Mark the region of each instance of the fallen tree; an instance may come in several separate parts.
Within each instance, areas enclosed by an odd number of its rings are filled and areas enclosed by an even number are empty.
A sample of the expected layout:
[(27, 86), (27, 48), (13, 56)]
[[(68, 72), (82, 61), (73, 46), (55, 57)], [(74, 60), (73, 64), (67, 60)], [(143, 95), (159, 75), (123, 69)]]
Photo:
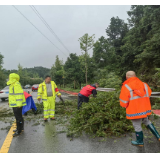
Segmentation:
[(119, 92), (111, 92), (105, 93), (103, 92), (98, 94), (97, 98), (92, 98), (89, 103), (83, 103), (82, 108), (79, 110), (74, 111), (70, 120), (70, 124), (68, 126), (68, 136), (79, 136), (84, 132), (89, 134), (93, 134), (98, 137), (104, 137), (112, 135), (114, 135), (118, 136), (127, 132), (131, 132), (134, 131), (131, 121), (126, 119), (126, 112), (124, 108), (120, 107), (119, 102)]

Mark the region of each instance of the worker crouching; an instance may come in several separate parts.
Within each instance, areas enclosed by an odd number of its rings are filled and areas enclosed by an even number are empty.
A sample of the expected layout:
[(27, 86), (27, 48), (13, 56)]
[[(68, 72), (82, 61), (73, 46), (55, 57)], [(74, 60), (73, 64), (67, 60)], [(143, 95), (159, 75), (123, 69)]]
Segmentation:
[(92, 93), (94, 98), (95, 96), (96, 98), (97, 93), (96, 88), (100, 87), (99, 86), (99, 85), (100, 84), (96, 83), (92, 85), (88, 85), (82, 88), (78, 95), (78, 108), (79, 110), (83, 102), (88, 103), (89, 101), (89, 97)]
[(133, 145), (142, 146), (144, 145), (143, 140), (143, 134), (141, 124), (142, 123), (146, 125), (159, 141), (160, 141), (160, 136), (154, 126), (148, 118), (149, 115), (151, 115), (151, 105), (150, 100), (151, 92), (152, 92), (149, 86), (136, 77), (136, 75), (134, 71), (128, 71), (126, 74), (126, 79), (127, 79), (123, 84), (121, 89), (120, 98), (120, 104), (121, 106), (126, 108), (126, 118), (131, 120), (133, 124), (136, 134), (136, 136), (137, 140), (131, 142)]
[(55, 103), (56, 95), (60, 97), (61, 97), (61, 93), (59, 93), (57, 86), (54, 81), (51, 81), (51, 77), (50, 76), (46, 76), (45, 79), (45, 81), (39, 85), (38, 92), (38, 96), (37, 98), (39, 102), (42, 98), (44, 109), (44, 121), (47, 121), (48, 119), (49, 118), (53, 120), (55, 119)]

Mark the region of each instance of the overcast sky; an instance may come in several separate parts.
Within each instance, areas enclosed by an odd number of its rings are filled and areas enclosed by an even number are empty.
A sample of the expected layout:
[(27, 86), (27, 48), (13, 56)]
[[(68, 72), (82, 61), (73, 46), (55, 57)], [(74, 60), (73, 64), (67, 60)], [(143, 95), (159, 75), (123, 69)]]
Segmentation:
[[(27, 67), (41, 66), (49, 68), (54, 64), (56, 55), (59, 55), (59, 58), (65, 62), (69, 53), (65, 49), (51, 33), (35, 13), (29, 6), (16, 6), (18, 10), (24, 14), (39, 30), (59, 48), (63, 52), (61, 52), (56, 48), (25, 19), (13, 6), (4, 6), (0, 5), (0, 51), (4, 58), (4, 63), (3, 67), (6, 69), (17, 69), (19, 62), (24, 68)], [(68, 49), (72, 53), (76, 53), (79, 55), (81, 54), (80, 45), (78, 39), (86, 33), (90, 35), (95, 34), (95, 41), (102, 36), (107, 37), (105, 30), (110, 23), (110, 19), (117, 16), (127, 22), (128, 17), (127, 13), (130, 9), (130, 5), (124, 5), (114, 6), (110, 5), (96, 6), (50, 6), (44, 5), (42, 6), (35, 6), (35, 7), (56, 34)], [(92, 51), (90, 51), (90, 55), (92, 55)]]

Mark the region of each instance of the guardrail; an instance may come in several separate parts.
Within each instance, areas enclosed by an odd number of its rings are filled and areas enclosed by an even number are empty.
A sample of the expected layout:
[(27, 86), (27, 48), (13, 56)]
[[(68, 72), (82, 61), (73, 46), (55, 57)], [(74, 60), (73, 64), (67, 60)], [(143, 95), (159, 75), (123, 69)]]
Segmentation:
[[(99, 91), (108, 92), (117, 90), (114, 88), (101, 88), (99, 87), (95, 90)], [(160, 98), (160, 92), (152, 92), (151, 97), (158, 98)], [(82, 86), (81, 88), (83, 88)]]
[[(95, 90), (99, 91), (108, 92), (117, 90), (114, 88), (98, 88)], [(151, 97), (156, 98), (160, 98), (160, 92), (152, 92)]]
[(160, 92), (152, 92), (151, 97), (158, 98), (160, 98)]
[(100, 91), (108, 92), (111, 91), (115, 91), (115, 88), (99, 88), (99, 87), (95, 90)]

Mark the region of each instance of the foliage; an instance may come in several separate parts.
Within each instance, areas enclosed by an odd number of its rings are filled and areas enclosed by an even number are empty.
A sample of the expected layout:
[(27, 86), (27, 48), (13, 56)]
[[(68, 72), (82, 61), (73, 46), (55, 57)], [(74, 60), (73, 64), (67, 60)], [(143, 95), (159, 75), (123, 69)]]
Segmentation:
[[(74, 88), (77, 88), (77, 84), (76, 86), (77, 82), (78, 84), (81, 88), (81, 84), (84, 80), (84, 75), (81, 68), (81, 65), (79, 61), (79, 57), (75, 54), (71, 53), (67, 59), (64, 65), (64, 69), (66, 74), (65, 75), (64, 79), (66, 84), (72, 84), (72, 85)], [(75, 82), (75, 87), (74, 86), (74, 80)]]
[(160, 109), (160, 98), (156, 98), (152, 97), (150, 99), (151, 101), (152, 109)]
[(62, 90), (70, 91), (78, 93), (80, 92), (80, 89), (76, 89), (69, 87), (64, 87), (66, 88), (61, 87)]
[(113, 88), (120, 89), (121, 85), (122, 85), (122, 81), (121, 78), (116, 75), (114, 74), (116, 73), (111, 72), (107, 74), (106, 73), (106, 78), (102, 79), (99, 80), (99, 83), (101, 87), (108, 88)]
[(94, 76), (94, 80), (98, 81), (100, 85), (100, 87), (109, 88), (113, 88), (120, 89), (120, 88), (122, 84), (122, 78), (118, 76), (113, 72), (107, 72), (109, 71), (105, 68), (101, 68), (103, 69), (98, 69), (98, 70), (94, 72), (95, 78)]
[(154, 87), (151, 87), (155, 90), (153, 91), (160, 91), (160, 68), (156, 68), (156, 70), (155, 68), (156, 72), (152, 77), (152, 86)]
[(44, 79), (46, 75), (50, 75), (50, 70), (51, 69), (40, 66), (35, 66), (37, 67), (29, 68), (23, 68), (23, 70), (27, 72), (29, 77), (34, 78), (40, 78)]
[(6, 81), (7, 77), (4, 73), (4, 70), (2, 64), (3, 66), (3, 59), (4, 57), (1, 53), (0, 56), (0, 89), (1, 89), (6, 85)]
[(86, 84), (87, 86), (87, 82), (88, 74), (87, 76), (88, 70), (88, 55), (89, 57), (88, 53), (88, 49), (89, 50), (93, 47), (94, 43), (94, 39), (95, 37), (94, 33), (92, 36), (87, 35), (89, 34), (87, 33), (85, 34), (81, 37), (79, 38), (80, 44), (80, 48), (84, 53), (84, 57), (83, 59), (83, 55), (80, 61), (82, 66), (83, 66), (84, 69), (85, 67), (85, 72)]
[(27, 70), (23, 70), (23, 68), (19, 63), (18, 67), (18, 69), (17, 73), (20, 77), (20, 82), (22, 86), (24, 86), (28, 84), (33, 85), (34, 84), (38, 84), (42, 83), (43, 79), (41, 77), (40, 79), (37, 73), (37, 78), (35, 75), (34, 78), (29, 77)]
[(92, 98), (89, 103), (83, 103), (81, 110), (77, 110), (73, 113), (73, 117), (71, 118), (70, 123), (68, 127), (68, 136), (80, 136), (83, 132), (84, 131), (89, 134), (93, 134), (99, 137), (103, 137), (111, 135), (115, 135), (117, 136), (127, 132), (133, 131), (133, 127), (130, 120), (127, 120), (126, 117), (125, 109), (121, 107), (120, 107), (118, 98), (119, 96), (119, 92), (110, 92), (106, 93), (100, 93), (97, 98)]
[(3, 69), (3, 74), (4, 72), (5, 77), (8, 77), (10, 73), (16, 73), (20, 75), (20, 82), (22, 86), (24, 86), (28, 84), (30, 84), (32, 86), (34, 84), (39, 84), (43, 82), (43, 78), (48, 74), (50, 73), (50, 69), (49, 69), (42, 67), (27, 68), (23, 68), (21, 64), (18, 65), (18, 70), (9, 70)]
[(57, 83), (55, 84), (59, 84), (62, 85), (63, 83), (64, 72), (63, 65), (63, 61), (59, 60), (59, 58), (57, 54), (55, 64), (52, 66), (51, 71), (51, 75), (52, 79)]
[(114, 72), (116, 75), (121, 76), (123, 81), (125, 80), (125, 73), (129, 70), (134, 70), (137, 74), (137, 75), (141, 80), (146, 82), (153, 87), (154, 90), (159, 91), (158, 84), (159, 86), (159, 71), (156, 70), (156, 68), (160, 68), (160, 55), (159, 57), (160, 49), (159, 41), (160, 25), (160, 16), (156, 16), (160, 14), (160, 5), (132, 5), (130, 11), (127, 12), (129, 17), (128, 19), (128, 23), (126, 23), (122, 20), (117, 17), (112, 17), (109, 25), (106, 30), (107, 38), (101, 37), (98, 40), (94, 45), (93, 52), (93, 57), (95, 65), (100, 69), (105, 67), (109, 72)]

